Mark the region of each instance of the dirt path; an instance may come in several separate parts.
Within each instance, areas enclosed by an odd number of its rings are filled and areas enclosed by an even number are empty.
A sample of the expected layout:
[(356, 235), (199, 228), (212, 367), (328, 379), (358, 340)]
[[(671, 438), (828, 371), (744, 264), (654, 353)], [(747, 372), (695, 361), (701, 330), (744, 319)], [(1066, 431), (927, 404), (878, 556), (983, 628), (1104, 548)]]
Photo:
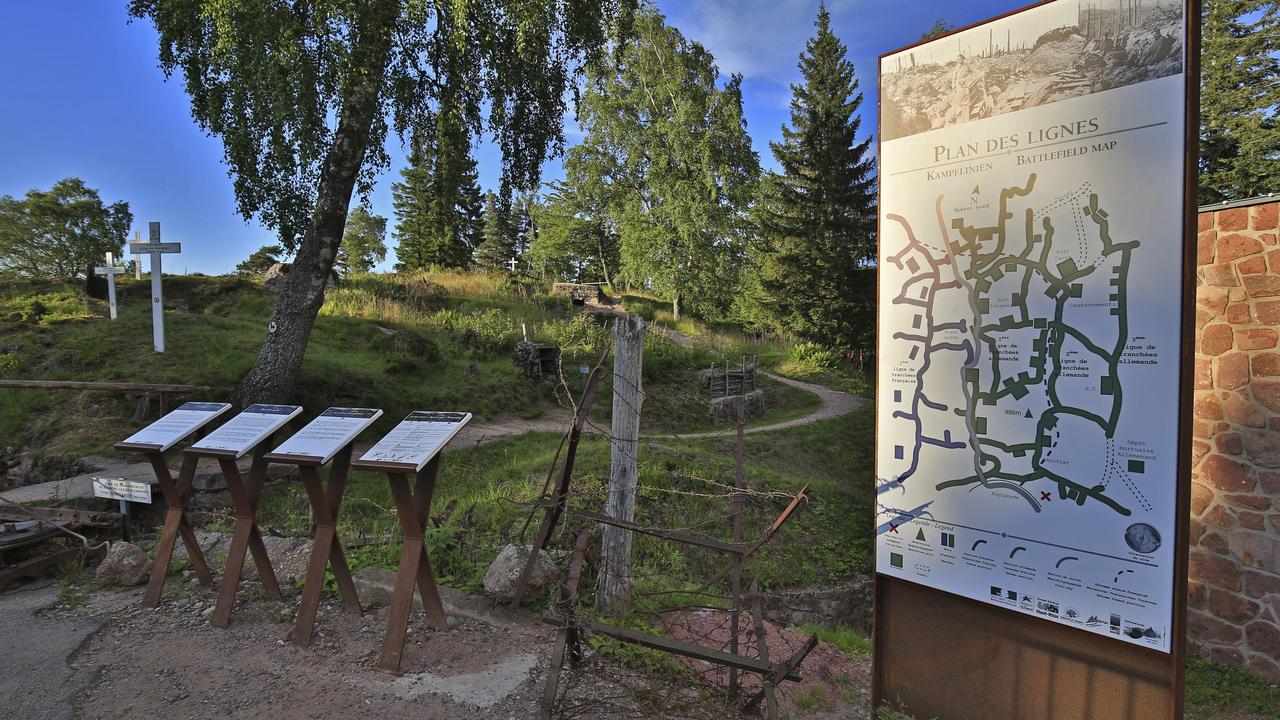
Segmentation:
[[(821, 407), (814, 412), (800, 417), (765, 425), (749, 426), (745, 429), (745, 434), (751, 434), (776, 431), (796, 427), (846, 415), (865, 406), (869, 401), (864, 398), (816, 384), (795, 380), (764, 371), (760, 371), (766, 376), (778, 382), (813, 393), (818, 396), (822, 403)], [(724, 430), (704, 432), (657, 436), (678, 439), (693, 439), (719, 437), (725, 434)]]

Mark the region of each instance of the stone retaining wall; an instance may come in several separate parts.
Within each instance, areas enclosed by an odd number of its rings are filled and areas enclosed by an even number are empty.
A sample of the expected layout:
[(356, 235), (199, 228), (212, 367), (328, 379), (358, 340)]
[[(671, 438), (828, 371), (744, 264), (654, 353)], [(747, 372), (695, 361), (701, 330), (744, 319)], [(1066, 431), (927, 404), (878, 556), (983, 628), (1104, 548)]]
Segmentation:
[(1212, 659), (1246, 667), (1272, 682), (1280, 682), (1280, 347), (1280, 245), (1277, 241), (1277, 220), (1280, 203), (1274, 201), (1201, 213), (1199, 217), (1193, 467), (1188, 634), (1192, 648)]

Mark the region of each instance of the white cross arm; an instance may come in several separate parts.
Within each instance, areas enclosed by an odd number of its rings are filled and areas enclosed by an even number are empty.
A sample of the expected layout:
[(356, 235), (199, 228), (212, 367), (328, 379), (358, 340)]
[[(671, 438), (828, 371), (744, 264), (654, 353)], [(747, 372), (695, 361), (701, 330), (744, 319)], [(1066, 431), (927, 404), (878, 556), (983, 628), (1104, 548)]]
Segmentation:
[(143, 255), (157, 253), (166, 254), (181, 253), (181, 243), (162, 243), (140, 242), (130, 242), (128, 244), (130, 253), (136, 255)]
[(125, 273), (126, 269), (119, 267), (95, 267), (93, 272), (97, 275), (117, 275)]

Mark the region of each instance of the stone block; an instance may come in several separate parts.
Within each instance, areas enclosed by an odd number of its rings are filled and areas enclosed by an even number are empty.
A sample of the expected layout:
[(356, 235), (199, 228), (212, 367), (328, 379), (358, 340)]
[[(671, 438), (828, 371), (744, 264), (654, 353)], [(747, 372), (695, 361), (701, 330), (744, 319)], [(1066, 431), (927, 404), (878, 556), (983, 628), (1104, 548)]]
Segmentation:
[(1189, 562), (1189, 578), (1213, 586), (1238, 591), (1242, 588), (1241, 579), (1241, 568), (1234, 560), (1197, 548), (1191, 550)]
[(1254, 230), (1273, 230), (1277, 228), (1278, 211), (1280, 211), (1280, 204), (1276, 203), (1266, 203), (1268, 204), (1257, 205), (1250, 208), (1250, 227)]
[(1253, 275), (1265, 273), (1267, 270), (1267, 263), (1265, 257), (1261, 255), (1256, 255), (1242, 260), (1237, 263), (1237, 270), (1242, 275)]
[(1197, 392), (1194, 404), (1194, 411), (1195, 417), (1210, 420), (1220, 420), (1224, 418), (1223, 408), (1217, 396), (1209, 392)]
[(1270, 621), (1258, 620), (1248, 624), (1245, 628), (1245, 636), (1250, 650), (1256, 653), (1260, 653), (1271, 658), (1280, 658), (1280, 628)]
[(1280, 301), (1261, 301), (1254, 303), (1253, 307), (1255, 319), (1259, 324), (1271, 326), (1280, 325)]
[(1243, 451), (1244, 447), (1241, 435), (1237, 432), (1225, 432), (1218, 435), (1215, 439), (1215, 445), (1219, 453), (1233, 456), (1240, 455)]
[(1213, 264), (1215, 259), (1217, 233), (1213, 229), (1199, 231), (1197, 238), (1197, 265), (1201, 266)]
[(1233, 325), (1238, 325), (1247, 324), (1252, 322), (1252, 312), (1249, 304), (1241, 302), (1228, 305), (1226, 312), (1226, 318), (1229, 323)]
[(1229, 262), (1261, 253), (1263, 249), (1262, 245), (1257, 239), (1239, 234), (1228, 234), (1217, 238), (1216, 249), (1216, 263), (1222, 263)]
[(1262, 513), (1241, 510), (1237, 515), (1237, 519), (1241, 527), (1256, 530), (1266, 530), (1266, 518)]
[(1248, 399), (1240, 393), (1233, 392), (1227, 393), (1223, 406), (1224, 416), (1227, 421), (1234, 424), (1257, 428), (1266, 427), (1267, 423), (1266, 417), (1258, 405)]
[(1235, 330), (1235, 341), (1236, 347), (1242, 350), (1274, 349), (1280, 336), (1273, 328), (1245, 328)]
[[(1251, 371), (1254, 376), (1261, 377), (1280, 377), (1280, 353), (1257, 353), (1252, 355), (1251, 360)], [(1200, 369), (1197, 364), (1197, 371)]]
[(1238, 531), (1229, 538), (1231, 551), (1238, 557), (1244, 566), (1274, 572), (1280, 572), (1280, 538), (1252, 532)]
[(1203, 484), (1199, 482), (1193, 482), (1191, 486), (1191, 508), (1193, 515), (1198, 516), (1202, 515), (1207, 508), (1212, 504), (1215, 496), (1214, 491)]
[(1245, 432), (1242, 437), (1243, 450), (1247, 458), (1256, 465), (1267, 468), (1280, 468), (1280, 434), (1269, 429), (1264, 430), (1254, 430)]
[(1238, 645), (1243, 641), (1244, 635), (1242, 629), (1224, 621), (1204, 611), (1188, 609), (1187, 622), (1188, 636), (1200, 643), (1212, 643), (1229, 645), (1233, 646)]
[(739, 402), (745, 403), (745, 415), (748, 420), (763, 416), (766, 410), (763, 390), (755, 390), (744, 395), (713, 398), (710, 402), (714, 420), (736, 423), (738, 413), (737, 409)]
[(1247, 230), (1249, 226), (1249, 208), (1232, 208), (1223, 210), (1217, 211), (1216, 223), (1217, 227), (1220, 231), (1238, 231)]
[(1233, 390), (1241, 387), (1249, 381), (1250, 365), (1249, 356), (1242, 352), (1232, 352), (1221, 355), (1218, 360), (1217, 385), (1220, 389)]
[(1268, 380), (1257, 380), (1251, 384), (1250, 389), (1255, 400), (1264, 407), (1271, 411), (1280, 413), (1280, 381)]
[(1200, 351), (1207, 355), (1218, 356), (1233, 348), (1234, 334), (1230, 325), (1222, 323), (1205, 325), (1200, 337)]
[(1241, 596), (1235, 592), (1214, 588), (1208, 592), (1208, 608), (1217, 617), (1233, 624), (1239, 625), (1256, 618), (1261, 606), (1257, 603)]
[(1201, 475), (1207, 480), (1208, 484), (1219, 490), (1236, 493), (1244, 493), (1253, 491), (1256, 485), (1256, 472), (1249, 466), (1221, 455), (1211, 455), (1202, 464), (1200, 468)]
[(1280, 296), (1280, 275), (1248, 275), (1243, 278), (1243, 284), (1249, 296), (1253, 298), (1267, 298)]
[(1206, 285), (1214, 287), (1239, 287), (1241, 284), (1232, 265), (1226, 264), (1216, 264), (1203, 266), (1204, 280)]

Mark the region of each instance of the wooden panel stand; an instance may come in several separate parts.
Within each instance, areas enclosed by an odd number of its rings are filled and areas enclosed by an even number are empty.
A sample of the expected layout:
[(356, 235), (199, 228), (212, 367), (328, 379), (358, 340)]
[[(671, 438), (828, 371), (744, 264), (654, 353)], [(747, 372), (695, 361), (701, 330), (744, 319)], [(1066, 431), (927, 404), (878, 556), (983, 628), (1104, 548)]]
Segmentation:
[(358, 616), (363, 613), (341, 540), (337, 533), (337, 518), (351, 464), (352, 446), (349, 444), (334, 457), (327, 488), (319, 476), (321, 457), (310, 460), (293, 456), (269, 454), (265, 458), (270, 462), (296, 465), (307, 493), (315, 526), (315, 532), (303, 587), (302, 598), (294, 628), (290, 634), (291, 641), (300, 647), (309, 647), (312, 640), (315, 619), (323, 589), (326, 569), (331, 566), (343, 601), (343, 609)]
[(448, 624), (425, 544), (425, 533), (440, 460), (437, 454), (416, 474), (414, 488), (410, 488), (409, 475), (414, 466), (400, 467), (397, 463), (358, 462), (353, 466), (362, 470), (381, 470), (387, 473), (404, 539), (395, 586), (393, 591), (382, 655), (377, 667), (381, 671), (397, 675), (403, 674), (401, 663), (415, 589), (420, 593), (429, 626), (435, 630), (447, 630)]
[(273, 440), (274, 433), (259, 441), (251, 451), (253, 458), (247, 483), (243, 481), (233, 452), (190, 448), (184, 450), (187, 460), (192, 461), (199, 457), (210, 457), (218, 460), (236, 511), (236, 518), (223, 576), (211, 622), (214, 627), (225, 629), (229, 624), (244, 565), (246, 553), (251, 553), (267, 596), (273, 600), (281, 600), (282, 596), (256, 521), (256, 512), (265, 480), (268, 465), (265, 455)]
[(213, 579), (207, 563), (190, 522), (186, 515), (185, 500), (193, 481), (197, 458), (185, 455), (176, 483), (159, 446), (124, 443), (115, 444), (116, 449), (144, 454), (151, 464), (168, 508), (143, 600), (143, 606), (149, 608), (158, 607), (177, 537), (182, 537), (193, 569), (201, 585), (207, 588), (212, 587)]

